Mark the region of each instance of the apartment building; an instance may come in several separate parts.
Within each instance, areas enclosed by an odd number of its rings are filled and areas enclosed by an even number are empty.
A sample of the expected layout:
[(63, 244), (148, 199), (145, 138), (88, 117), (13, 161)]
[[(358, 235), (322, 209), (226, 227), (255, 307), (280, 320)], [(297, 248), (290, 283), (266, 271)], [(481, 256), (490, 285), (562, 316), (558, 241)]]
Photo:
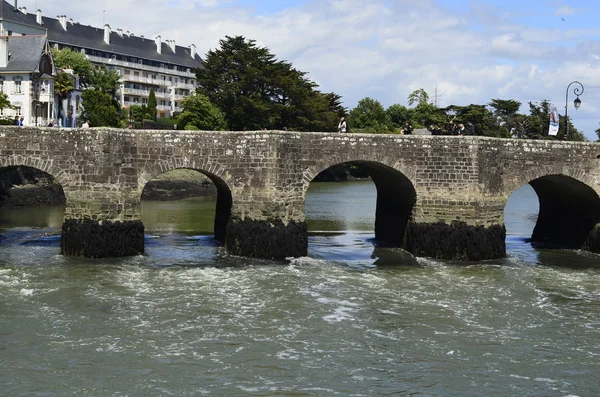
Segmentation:
[[(41, 10), (36, 10), (35, 14), (27, 12), (26, 7), (19, 7), (16, 0), (13, 4), (3, 1), (0, 17), (0, 27), (5, 35), (22, 35), (43, 32), (47, 35), (50, 45), (58, 49), (68, 48), (83, 53), (93, 64), (117, 71), (121, 76), (120, 102), (123, 107), (147, 104), (150, 90), (154, 90), (158, 104), (157, 109), (157, 117), (169, 117), (175, 112), (182, 110), (181, 101), (195, 90), (197, 84), (195, 70), (202, 67), (202, 62), (194, 44), (184, 47), (176, 44), (174, 40), (164, 40), (160, 35), (150, 39), (119, 28), (113, 29), (107, 24), (100, 28), (81, 24), (63, 15), (54, 18), (43, 16)], [(59, 117), (66, 122), (66, 114)]]

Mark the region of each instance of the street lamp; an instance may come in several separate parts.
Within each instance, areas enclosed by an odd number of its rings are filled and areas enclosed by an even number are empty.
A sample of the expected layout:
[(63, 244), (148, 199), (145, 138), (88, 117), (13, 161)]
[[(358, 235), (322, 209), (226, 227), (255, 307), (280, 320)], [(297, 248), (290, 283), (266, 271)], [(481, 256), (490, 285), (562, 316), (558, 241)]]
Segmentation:
[(576, 110), (580, 107), (581, 101), (579, 97), (584, 91), (584, 87), (581, 83), (577, 81), (572, 81), (567, 87), (566, 92), (565, 113), (566, 127), (565, 140), (568, 140), (569, 134), (568, 106), (568, 102), (569, 88), (574, 84), (579, 85), (573, 88), (573, 93), (577, 96), (574, 102), (574, 106)]

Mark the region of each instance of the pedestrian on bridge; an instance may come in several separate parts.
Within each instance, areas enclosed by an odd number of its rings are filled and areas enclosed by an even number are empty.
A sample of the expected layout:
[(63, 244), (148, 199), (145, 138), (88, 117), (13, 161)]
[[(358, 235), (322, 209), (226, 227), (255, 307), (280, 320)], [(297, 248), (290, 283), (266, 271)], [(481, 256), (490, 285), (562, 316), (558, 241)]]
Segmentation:
[(346, 133), (347, 131), (347, 125), (346, 121), (344, 117), (341, 117), (338, 126), (338, 132), (342, 133)]

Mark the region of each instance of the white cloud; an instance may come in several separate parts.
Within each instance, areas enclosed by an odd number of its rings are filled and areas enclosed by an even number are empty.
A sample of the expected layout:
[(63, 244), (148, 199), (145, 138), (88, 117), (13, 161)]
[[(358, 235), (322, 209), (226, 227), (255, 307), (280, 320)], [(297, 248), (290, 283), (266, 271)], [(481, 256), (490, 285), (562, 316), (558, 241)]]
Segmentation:
[[(552, 98), (561, 109), (567, 84), (574, 79), (586, 84), (600, 86), (600, 29), (569, 28), (566, 24), (543, 29), (515, 24), (517, 10), (500, 8), (483, 2), (472, 2), (469, 9), (454, 14), (431, 0), (309, 0), (303, 5), (278, 12), (258, 15), (253, 7), (239, 7), (235, 0), (105, 0), (101, 2), (46, 1), (38, 0), (45, 16), (64, 14), (82, 23), (102, 26), (102, 10), (106, 10), (106, 21), (113, 29), (120, 28), (151, 39), (159, 34), (165, 39), (175, 39), (178, 45), (186, 46), (195, 43), (201, 55), (218, 46), (218, 41), (228, 35), (243, 35), (270, 49), (277, 57), (291, 62), (321, 86), (321, 90), (341, 94), (349, 109), (366, 96), (377, 99), (387, 106), (397, 103), (406, 104), (406, 98), (414, 89), (425, 88), (432, 98), (437, 86), (440, 106), (452, 104), (488, 103), (492, 98), (516, 99), (524, 103)], [(577, 127), (584, 130), (589, 138), (595, 138), (594, 130), (598, 125), (593, 90), (587, 90), (581, 97), (583, 104), (576, 114), (569, 108), (569, 113)], [(576, 10), (557, 6), (554, 11), (563, 15), (571, 15)], [(35, 7), (23, 0), (19, 3), (31, 10)]]

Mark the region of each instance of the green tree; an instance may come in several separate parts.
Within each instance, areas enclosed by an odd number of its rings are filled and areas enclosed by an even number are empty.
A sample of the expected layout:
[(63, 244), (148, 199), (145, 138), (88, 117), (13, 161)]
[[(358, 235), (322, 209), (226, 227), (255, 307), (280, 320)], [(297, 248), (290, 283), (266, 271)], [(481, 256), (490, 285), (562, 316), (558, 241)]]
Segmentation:
[(82, 93), (82, 101), (84, 109), (81, 115), (82, 119), (87, 121), (91, 127), (107, 126), (108, 127), (119, 127), (120, 117), (118, 103), (115, 107), (115, 101), (109, 94), (97, 89), (89, 88)]
[(93, 70), (94, 71), (90, 74), (89, 81), (89, 85), (111, 96), (112, 98), (116, 99), (117, 95), (116, 94), (118, 89), (120, 85), (120, 79), (121, 77), (118, 72), (104, 68)]
[(136, 125), (138, 126), (142, 124), (144, 119), (146, 115), (143, 106), (137, 105), (131, 105), (129, 108), (129, 117), (132, 122)]
[(488, 105), (494, 109), (494, 115), (496, 118), (498, 134), (505, 137), (509, 137), (513, 128), (516, 128), (515, 119), (521, 106), (521, 102), (511, 99), (506, 100), (500, 99), (492, 99)]
[(157, 113), (157, 102), (154, 90), (152, 87), (150, 90), (147, 108), (149, 116), (152, 121), (156, 121)]
[(183, 111), (177, 116), (177, 124), (179, 129), (193, 129), (215, 131), (224, 129), (226, 125), (225, 119), (219, 109), (204, 95), (200, 94), (198, 94), (185, 98), (182, 103)]
[(352, 128), (364, 129), (367, 133), (382, 133), (389, 132), (389, 125), (390, 123), (386, 113), (382, 105), (379, 101), (367, 97), (360, 100), (356, 107), (351, 110), (348, 117), (348, 122)]
[(234, 130), (260, 129), (264, 127), (294, 129), (299, 131), (326, 127), (330, 129), (337, 125), (337, 113), (340, 109), (331, 109), (331, 102), (335, 97), (329, 94), (323, 94), (317, 90), (317, 85), (308, 79), (305, 73), (297, 70), (288, 62), (280, 61), (266, 48), (257, 46), (255, 40), (248, 40), (241, 36), (231, 37), (227, 36), (219, 42), (220, 47), (207, 53), (205, 57), (204, 68), (197, 70), (198, 92), (207, 96), (209, 100), (219, 108), (223, 114), (229, 129)]
[(8, 108), (12, 108), (12, 105), (9, 99), (7, 94), (2, 91), (0, 91), (0, 111), (1, 111)]
[(89, 81), (94, 69), (91, 63), (82, 52), (74, 52), (67, 48), (59, 50), (52, 48), (51, 50), (53, 59), (56, 67), (63, 69), (72, 69), (74, 74), (78, 75), (81, 85), (87, 88)]
[(429, 96), (427, 92), (422, 88), (421, 88), (414, 91), (407, 97), (407, 101), (409, 105), (409, 106), (418, 105), (428, 104), (429, 102)]
[(599, 128), (595, 130), (595, 132), (598, 138), (598, 141), (596, 142), (600, 142), (600, 128)]
[(63, 100), (65, 100), (70, 92), (72, 92), (75, 87), (74, 75), (64, 72), (59, 72), (55, 80), (54, 85), (54, 91), (58, 98), (57, 110), (59, 115), (63, 116)]
[(410, 109), (402, 105), (398, 104), (394, 104), (389, 107), (386, 110), (387, 119), (390, 121), (392, 128), (399, 128), (406, 122), (412, 122), (412, 118), (414, 117), (414, 109)]

